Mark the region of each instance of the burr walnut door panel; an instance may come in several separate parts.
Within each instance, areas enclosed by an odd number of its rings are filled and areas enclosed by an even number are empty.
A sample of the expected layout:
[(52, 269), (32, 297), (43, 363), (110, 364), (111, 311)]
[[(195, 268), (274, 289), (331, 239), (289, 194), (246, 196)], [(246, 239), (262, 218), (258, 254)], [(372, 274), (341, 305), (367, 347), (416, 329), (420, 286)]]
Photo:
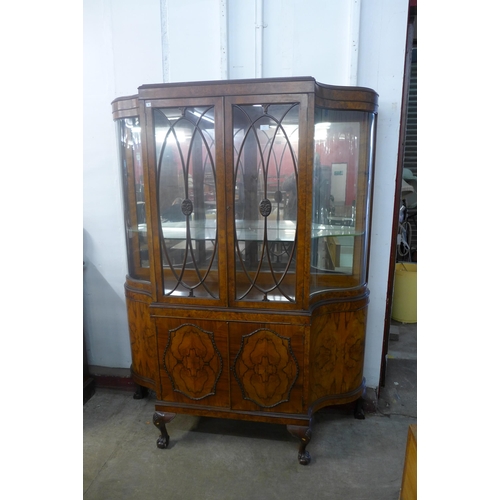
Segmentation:
[(361, 386), (363, 379), (363, 369), (367, 307), (366, 306), (355, 311), (337, 312), (326, 314), (319, 314), (314, 317), (310, 341), (310, 390), (311, 402), (333, 395), (347, 395), (356, 390)]
[(158, 371), (157, 350), (155, 330), (149, 314), (149, 307), (151, 300), (148, 296), (131, 292), (127, 292), (126, 296), (127, 304), (128, 322), (131, 347), (132, 361), (132, 369), (135, 376), (141, 384), (152, 389), (156, 389), (158, 382)]
[(161, 400), (170, 402), (191, 404), (223, 408), (229, 408), (228, 373), (229, 369), (227, 361), (227, 323), (219, 321), (184, 319), (172, 318), (157, 318), (156, 323), (158, 335), (158, 348), (161, 388)]
[(279, 324), (235, 323), (229, 323), (229, 343), (231, 367), (231, 409), (235, 410), (250, 411), (298, 413), (303, 412), (303, 380), (304, 334), (303, 327)]

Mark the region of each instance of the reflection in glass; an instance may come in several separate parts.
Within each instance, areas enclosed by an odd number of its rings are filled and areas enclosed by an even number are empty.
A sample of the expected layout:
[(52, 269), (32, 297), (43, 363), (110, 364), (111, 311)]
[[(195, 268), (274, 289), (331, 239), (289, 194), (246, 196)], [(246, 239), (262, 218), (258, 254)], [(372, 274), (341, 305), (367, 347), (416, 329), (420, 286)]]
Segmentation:
[(144, 191), (143, 165), (141, 154), (141, 131), (138, 117), (120, 119), (117, 123), (120, 149), (120, 158), (122, 169), (122, 177), (125, 211), (125, 221), (127, 238), (129, 275), (133, 278), (140, 279), (145, 276), (140, 269), (149, 267), (149, 257), (147, 243)]
[(266, 300), (295, 301), (295, 275), (298, 164), (298, 125), (299, 103), (264, 105), (241, 105), (233, 106), (234, 173), (235, 257), (237, 277), (236, 284), (236, 300)]
[(165, 295), (218, 298), (218, 284), (217, 257), (218, 245), (216, 219), (216, 176), (215, 157), (214, 112), (213, 105), (203, 107), (163, 108), (154, 110), (154, 125), (156, 146), (157, 176), (158, 182), (157, 201), (160, 218), (158, 222), (161, 235), (161, 255), (164, 272), (164, 287)]

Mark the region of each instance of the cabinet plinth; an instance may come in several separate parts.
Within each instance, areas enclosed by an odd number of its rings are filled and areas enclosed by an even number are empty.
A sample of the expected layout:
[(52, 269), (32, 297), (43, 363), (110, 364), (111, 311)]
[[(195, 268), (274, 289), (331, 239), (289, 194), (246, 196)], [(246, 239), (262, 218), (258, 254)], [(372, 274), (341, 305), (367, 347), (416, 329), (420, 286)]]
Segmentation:
[(161, 432), (157, 447), (168, 447), (167, 423), (178, 413), (284, 424), (300, 440), (299, 463), (306, 465), (312, 460), (306, 447), (311, 438), (311, 419), (321, 407), (358, 401), (364, 391), (363, 368), (368, 295), (367, 278), (374, 139), (378, 95), (371, 89), (322, 85), (309, 77), (295, 78), (147, 85), (139, 87), (137, 96), (116, 99), (112, 104), (120, 148), (129, 272), (125, 287), (132, 356), (132, 376), (139, 387), (157, 392), (155, 423)]

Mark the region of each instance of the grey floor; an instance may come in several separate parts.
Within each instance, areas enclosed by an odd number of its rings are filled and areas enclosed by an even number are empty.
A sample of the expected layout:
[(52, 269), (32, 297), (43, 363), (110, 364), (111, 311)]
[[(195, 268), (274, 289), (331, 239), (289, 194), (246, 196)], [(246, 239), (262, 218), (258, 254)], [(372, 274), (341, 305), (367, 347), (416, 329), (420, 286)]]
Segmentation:
[(312, 439), (308, 446), (312, 459), (310, 465), (302, 466), (297, 461), (298, 441), (288, 433), (285, 426), (179, 415), (167, 426), (170, 437), (169, 449), (163, 450), (156, 448), (157, 430), (152, 423), (155, 395), (142, 400), (134, 400), (130, 392), (97, 388), (96, 394), (83, 406), (83, 499), (88, 500), (145, 500), (162, 499), (203, 500), (216, 499), (263, 500), (296, 498), (370, 500), (398, 500), (400, 490), (408, 428), (410, 424), (417, 422), (417, 325), (393, 323), (385, 387), (381, 389), (375, 412), (366, 412), (365, 420), (356, 420), (346, 408), (326, 408), (315, 415)]

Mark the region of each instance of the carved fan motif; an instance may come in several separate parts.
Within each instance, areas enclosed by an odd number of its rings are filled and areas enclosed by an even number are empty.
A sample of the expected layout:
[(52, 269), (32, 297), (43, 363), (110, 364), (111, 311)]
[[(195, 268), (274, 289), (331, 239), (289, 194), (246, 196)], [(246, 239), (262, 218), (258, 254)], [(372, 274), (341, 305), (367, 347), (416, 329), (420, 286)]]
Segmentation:
[(242, 391), (244, 399), (250, 400), (262, 407), (272, 407), (289, 400), (290, 393), (298, 377), (298, 363), (292, 351), (289, 338), (283, 337), (272, 331), (261, 329), (243, 337), (241, 347), (234, 364), (233, 371)]
[(205, 331), (195, 325), (185, 324), (174, 330), (169, 330), (169, 339), (164, 354), (164, 367), (172, 383), (174, 391), (179, 392), (194, 400), (199, 400), (211, 395), (215, 394), (216, 385), (222, 371), (222, 358), (216, 346), (212, 332)]

